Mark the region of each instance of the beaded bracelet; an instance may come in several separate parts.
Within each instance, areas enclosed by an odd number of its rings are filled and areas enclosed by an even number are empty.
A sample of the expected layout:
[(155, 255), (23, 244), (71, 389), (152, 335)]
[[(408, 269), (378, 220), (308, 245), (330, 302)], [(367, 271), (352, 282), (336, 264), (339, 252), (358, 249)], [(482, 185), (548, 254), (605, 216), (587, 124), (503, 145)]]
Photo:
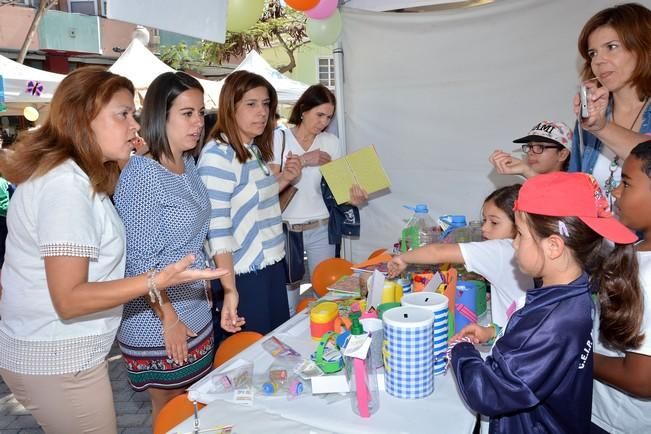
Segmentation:
[(156, 286), (155, 277), (157, 272), (154, 268), (148, 272), (147, 283), (148, 291), (151, 302), (154, 303), (158, 302), (159, 305), (162, 305), (163, 303), (162, 297), (160, 291)]
[(488, 345), (492, 345), (500, 334), (501, 332), (501, 327), (498, 325), (494, 323), (490, 323), (489, 326), (494, 328), (495, 332), (494, 336), (490, 339), (487, 342)]

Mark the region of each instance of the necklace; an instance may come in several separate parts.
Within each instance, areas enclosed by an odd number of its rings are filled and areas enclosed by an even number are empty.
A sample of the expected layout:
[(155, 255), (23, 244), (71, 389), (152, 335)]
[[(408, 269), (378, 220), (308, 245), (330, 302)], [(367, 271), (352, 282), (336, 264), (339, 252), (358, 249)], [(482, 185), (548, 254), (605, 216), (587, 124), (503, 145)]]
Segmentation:
[[(606, 195), (609, 199), (610, 204), (612, 209), (613, 202), (612, 204), (612, 191), (618, 186), (619, 182), (614, 179), (615, 173), (619, 165), (620, 160), (618, 156), (616, 155), (611, 162), (609, 166), (609, 176), (605, 182), (604, 188)], [(632, 130), (645, 108), (650, 97), (646, 96), (641, 107), (630, 126), (628, 129)], [(611, 115), (611, 119), (615, 124), (614, 113), (614, 109)]]
[(312, 145), (314, 141), (316, 136), (312, 136), (307, 134), (302, 133), (302, 131), (299, 131), (299, 127), (293, 127), (292, 132), (297, 141), (306, 153)]
[(263, 158), (261, 152), (256, 144), (251, 144), (250, 146), (250, 150), (257, 162), (260, 168), (263, 172), (265, 176), (270, 176), (271, 172)]

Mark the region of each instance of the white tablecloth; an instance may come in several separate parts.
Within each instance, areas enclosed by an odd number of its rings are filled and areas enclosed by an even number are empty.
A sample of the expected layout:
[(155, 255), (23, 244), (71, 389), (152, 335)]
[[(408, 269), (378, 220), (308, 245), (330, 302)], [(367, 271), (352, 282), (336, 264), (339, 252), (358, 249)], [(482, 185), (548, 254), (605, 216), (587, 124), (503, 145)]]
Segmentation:
[[(263, 432), (302, 433), (320, 433), (324, 432), (343, 433), (408, 433), (412, 434), (436, 432), (450, 434), (472, 433), (476, 419), (475, 414), (466, 407), (458, 393), (452, 373), (435, 377), (435, 390), (428, 398), (414, 400), (397, 399), (381, 390), (379, 410), (368, 419), (362, 418), (353, 413), (349, 398), (328, 404), (320, 395), (304, 396), (290, 401), (285, 397), (256, 397), (252, 406), (233, 412), (224, 411), (225, 404), (230, 408), (234, 405), (221, 400), (213, 401), (200, 412), (201, 428), (229, 424), (235, 424), (234, 434), (261, 433), (260, 426), (269, 428)], [(260, 341), (250, 347), (219, 369), (223, 370), (243, 359), (254, 362), (255, 374), (263, 374), (272, 363), (273, 357), (262, 348), (261, 344), (267, 337), (274, 335), (307, 357), (314, 351), (316, 344), (310, 337), (307, 311), (303, 311), (289, 320)], [(200, 396), (207, 387), (213, 372), (192, 387)], [(191, 432), (192, 422), (191, 417), (171, 432)], [(280, 423), (283, 419), (288, 419), (287, 423), (294, 421), (299, 424), (277, 430), (275, 423)], [(256, 416), (246, 418), (252, 413)]]

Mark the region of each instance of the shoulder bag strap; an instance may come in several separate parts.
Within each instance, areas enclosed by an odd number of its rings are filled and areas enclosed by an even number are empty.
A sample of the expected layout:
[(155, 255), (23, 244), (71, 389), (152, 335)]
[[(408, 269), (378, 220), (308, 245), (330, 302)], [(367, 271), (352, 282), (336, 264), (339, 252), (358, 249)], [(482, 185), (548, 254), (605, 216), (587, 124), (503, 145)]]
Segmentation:
[(280, 163), (280, 169), (278, 169), (282, 172), (284, 156), (285, 144), (285, 138), (286, 138), (284, 130), (281, 130), (282, 138), (281, 156)]

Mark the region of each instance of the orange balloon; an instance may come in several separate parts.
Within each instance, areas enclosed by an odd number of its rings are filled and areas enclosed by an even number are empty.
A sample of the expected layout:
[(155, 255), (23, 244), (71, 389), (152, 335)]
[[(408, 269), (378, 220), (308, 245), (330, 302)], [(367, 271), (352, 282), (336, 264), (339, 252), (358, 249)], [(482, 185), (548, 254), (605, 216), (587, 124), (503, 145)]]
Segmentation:
[(292, 8), (299, 11), (305, 11), (309, 10), (313, 8), (318, 4), (320, 0), (286, 0), (285, 3)]
[(312, 276), (312, 285), (316, 293), (321, 297), (327, 293), (327, 286), (337, 281), (340, 277), (353, 274), (350, 268), (353, 264), (345, 259), (339, 258), (329, 258), (317, 265)]

